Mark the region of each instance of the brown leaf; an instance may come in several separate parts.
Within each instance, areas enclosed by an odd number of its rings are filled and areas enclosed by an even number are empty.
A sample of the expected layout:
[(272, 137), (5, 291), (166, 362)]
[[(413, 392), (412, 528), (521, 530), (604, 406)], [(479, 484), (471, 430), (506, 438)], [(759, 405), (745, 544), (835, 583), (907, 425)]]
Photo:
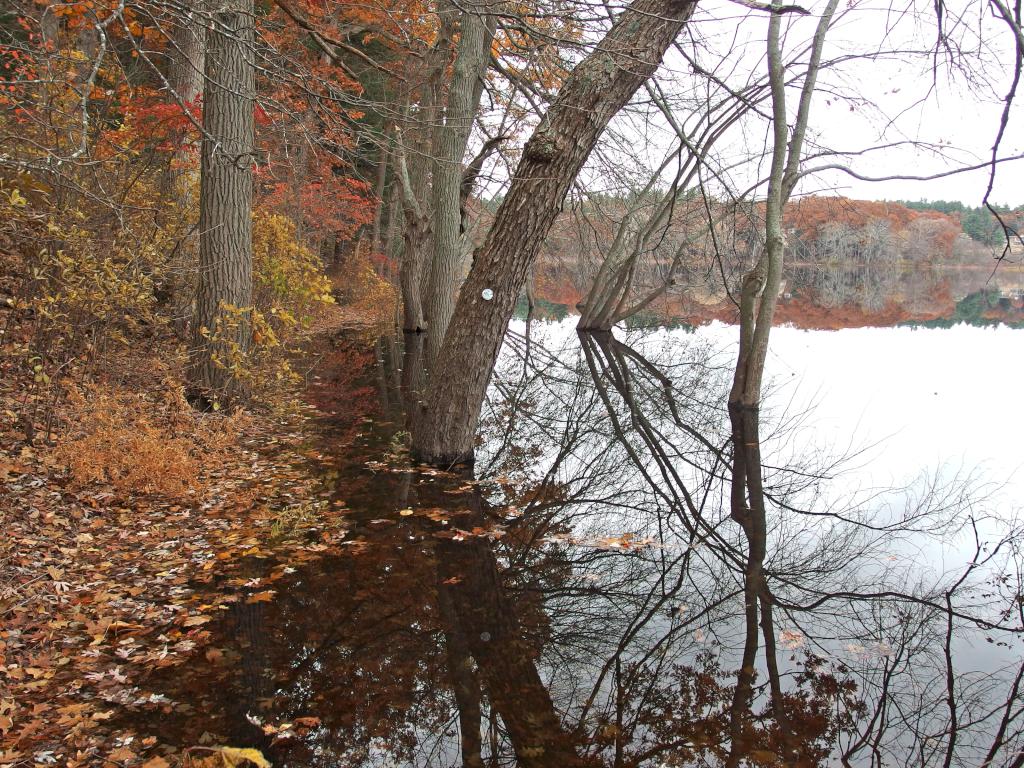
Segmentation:
[(109, 760), (116, 762), (125, 762), (133, 760), (137, 757), (136, 753), (127, 747), (123, 746), (112, 752), (107, 756)]

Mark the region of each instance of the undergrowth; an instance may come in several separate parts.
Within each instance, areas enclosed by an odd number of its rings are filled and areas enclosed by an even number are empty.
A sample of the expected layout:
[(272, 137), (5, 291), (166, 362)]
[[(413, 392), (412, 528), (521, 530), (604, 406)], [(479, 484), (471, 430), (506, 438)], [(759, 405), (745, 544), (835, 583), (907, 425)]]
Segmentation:
[(65, 426), (54, 455), (67, 467), (73, 487), (82, 488), (91, 483), (103, 484), (122, 497), (135, 493), (158, 494), (166, 498), (184, 501), (202, 492), (203, 463), (224, 459), (224, 453), (232, 448), (248, 417), (242, 412), (220, 418), (195, 413), (184, 399), (180, 386), (168, 381), (159, 399), (122, 388), (102, 388), (94, 384), (68, 389)]

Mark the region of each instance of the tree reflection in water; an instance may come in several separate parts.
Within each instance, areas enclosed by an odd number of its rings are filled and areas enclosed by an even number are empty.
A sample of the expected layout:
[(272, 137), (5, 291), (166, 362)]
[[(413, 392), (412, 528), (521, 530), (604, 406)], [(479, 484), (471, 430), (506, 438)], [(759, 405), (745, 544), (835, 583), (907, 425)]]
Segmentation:
[[(405, 420), (399, 409), (414, 403), (422, 380), (410, 370), (419, 336), (404, 353), (384, 339), (361, 377), (351, 376), (355, 347), (345, 346), (327, 368), (336, 403), (361, 403), (375, 427), (360, 434), (325, 428), (327, 447), (343, 433), (345, 446), (332, 481), (354, 512), (345, 551), (296, 570), (272, 602), (241, 606), (222, 626), (225, 655), (161, 683), (178, 704), (158, 725), (187, 745), (206, 731), (262, 749), (283, 765), (606, 766), (1024, 765), (1021, 637), (1024, 633), (1018, 528), (982, 514), (983, 503), (952, 486), (891, 495), (843, 508), (823, 505), (820, 488), (837, 470), (836, 460), (816, 455), (795, 462), (797, 434), (776, 421), (759, 427), (764, 444), (745, 445), (743, 471), (760, 473), (764, 504), (736, 507), (734, 441), (726, 406), (731, 374), (717, 350), (697, 344), (626, 343), (603, 334), (579, 336), (555, 354), (529, 338), (510, 336), (485, 413), (476, 476), (410, 468), (401, 451)], [(914, 556), (950, 539), (962, 542), (962, 563), (941, 571)], [(260, 728), (306, 717), (320, 722), (299, 737), (276, 740)], [(355, 395), (376, 388), (375, 404)]]

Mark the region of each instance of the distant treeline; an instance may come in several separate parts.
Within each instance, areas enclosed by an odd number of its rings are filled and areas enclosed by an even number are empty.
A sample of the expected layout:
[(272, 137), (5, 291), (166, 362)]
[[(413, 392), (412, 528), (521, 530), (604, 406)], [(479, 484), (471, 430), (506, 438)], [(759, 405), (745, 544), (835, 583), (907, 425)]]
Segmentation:
[(1002, 324), (1014, 328), (1024, 328), (1024, 305), (1019, 298), (1015, 299), (1003, 296), (997, 288), (984, 288), (969, 294), (956, 303), (954, 311), (950, 316), (924, 321), (910, 321), (902, 324), (918, 327), (948, 328), (961, 323), (977, 326), (994, 326)]
[[(998, 246), (1004, 242), (1005, 236), (1002, 225), (989, 209), (983, 206), (971, 207), (957, 201), (935, 200), (937, 201), (920, 200), (918, 201), (894, 201), (911, 209), (921, 211), (934, 211), (958, 217), (964, 233), (977, 242), (991, 246)], [(993, 205), (1003, 219), (1004, 223), (1019, 233), (1024, 220), (1024, 205), (1013, 206)]]

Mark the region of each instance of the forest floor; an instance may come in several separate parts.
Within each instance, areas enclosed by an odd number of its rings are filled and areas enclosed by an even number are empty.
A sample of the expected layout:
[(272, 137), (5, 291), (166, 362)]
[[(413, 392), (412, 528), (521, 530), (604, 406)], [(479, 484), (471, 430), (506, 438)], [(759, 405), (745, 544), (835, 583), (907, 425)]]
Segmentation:
[[(149, 344), (125, 347), (62, 391), (53, 412), (52, 433), (45, 423), (25, 424), (26, 391), (32, 387), (11, 355), (0, 356), (0, 680), (0, 766), (108, 766), (233, 765), (244, 761), (242, 752), (216, 752), (206, 745), (182, 751), (118, 726), (118, 712), (140, 709), (158, 713), (168, 701), (146, 687), (151, 673), (214, 653), (206, 627), (235, 601), (258, 602), (273, 599), (275, 582), (301, 564), (331, 551), (344, 535), (346, 512), (343, 502), (330, 502), (317, 476), (318, 451), (311, 448), (317, 410), (303, 401), (300, 383), (287, 407), (229, 415), (197, 413), (186, 404), (180, 379), (185, 353), (168, 335)], [(327, 309), (307, 335), (300, 358), (309, 381), (318, 352), (340, 330), (354, 325), (354, 315), (336, 306)], [(214, 579), (233, 588), (225, 593), (202, 589)], [(262, 573), (253, 578), (253, 562), (266, 564)], [(7, 344), (17, 337), (17, 327), (0, 340)]]

